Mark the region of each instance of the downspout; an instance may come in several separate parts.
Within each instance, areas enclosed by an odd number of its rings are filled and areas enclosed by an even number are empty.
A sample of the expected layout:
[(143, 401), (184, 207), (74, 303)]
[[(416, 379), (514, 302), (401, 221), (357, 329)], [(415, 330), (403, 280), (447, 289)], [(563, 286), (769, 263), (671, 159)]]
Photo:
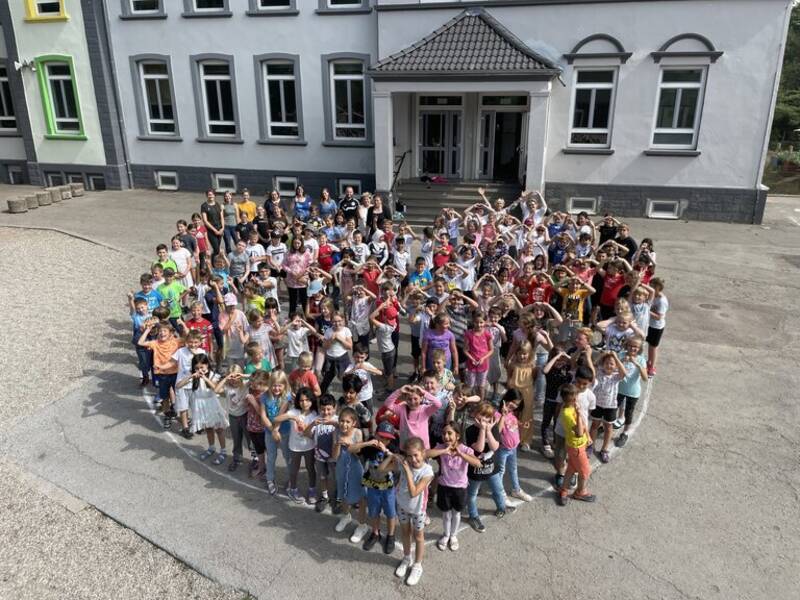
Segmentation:
[[(796, 0), (787, 0), (787, 4), (785, 12), (783, 34), (778, 55), (778, 61), (774, 76), (772, 97), (767, 119), (765, 125), (765, 132), (762, 143), (759, 166), (754, 184), (754, 189), (759, 193), (766, 163), (766, 155), (768, 147), (777, 99), (781, 76), (782, 72), (782, 68), (792, 10)], [(758, 197), (754, 205), (752, 222), (756, 224), (758, 215), (757, 213), (759, 204)]]

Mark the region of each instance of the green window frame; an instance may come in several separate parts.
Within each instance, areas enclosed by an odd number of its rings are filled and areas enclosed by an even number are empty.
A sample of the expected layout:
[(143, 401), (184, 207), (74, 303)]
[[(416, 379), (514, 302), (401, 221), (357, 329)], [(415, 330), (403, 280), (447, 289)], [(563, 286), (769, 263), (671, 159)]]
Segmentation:
[[(72, 56), (62, 55), (43, 55), (34, 59), (41, 95), (47, 131), (45, 139), (80, 140), (86, 140)], [(50, 68), (61, 66), (60, 72), (54, 73)]]

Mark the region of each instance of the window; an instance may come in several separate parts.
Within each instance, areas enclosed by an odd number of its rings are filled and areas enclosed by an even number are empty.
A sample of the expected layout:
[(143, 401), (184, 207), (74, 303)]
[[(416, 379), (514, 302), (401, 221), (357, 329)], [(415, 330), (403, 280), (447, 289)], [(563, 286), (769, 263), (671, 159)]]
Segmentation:
[(176, 124), (174, 112), (174, 104), (169, 69), (165, 62), (143, 61), (138, 64), (145, 110), (146, 133), (150, 135), (176, 135)]
[(231, 17), (232, 15), (229, 6), (229, 0), (183, 0), (184, 8), (183, 17), (209, 17), (213, 18), (220, 17)]
[(21, 184), (25, 183), (24, 173), (22, 167), (16, 166), (7, 166), (8, 178), (8, 182), (13, 185)]
[(649, 218), (666, 219), (679, 219), (679, 201), (675, 200), (654, 200), (650, 199), (647, 204), (647, 215)]
[(178, 176), (176, 172), (168, 171), (156, 171), (154, 172), (156, 187), (159, 190), (170, 191), (174, 191), (178, 190)]
[(45, 173), (45, 179), (47, 183), (48, 187), (55, 187), (60, 186), (65, 184), (65, 180), (62, 173), (54, 172)]
[(64, 0), (25, 0), (26, 20), (31, 21), (63, 21), (69, 19), (65, 11)]
[(335, 61), (330, 64), (332, 96), (333, 128), (333, 138), (337, 140), (342, 139), (366, 140), (366, 130), (364, 76), (364, 62), (342, 61)]
[(160, 4), (160, 0), (130, 0), (131, 10), (132, 13), (159, 13), (161, 8)]
[(80, 111), (80, 107), (74, 73), (72, 58), (63, 56), (44, 56), (35, 59), (36, 70), (41, 92), (47, 130), (47, 137), (61, 139), (86, 139), (84, 134)]
[(695, 149), (702, 108), (702, 101), (706, 70), (702, 68), (690, 68), (681, 67), (662, 69), (652, 142), (652, 146), (680, 149)]
[(359, 7), (363, 4), (361, 0), (327, 0), (327, 5), (331, 8), (354, 7)]
[(512, 96), (505, 96), (487, 95), (481, 97), (481, 104), (484, 106), (527, 106), (528, 102), (528, 95)]
[(84, 184), (84, 178), (82, 174), (78, 173), (66, 173), (67, 183), (77, 183)]
[(354, 196), (358, 196), (362, 193), (361, 180), (351, 179), (338, 179), (338, 193), (339, 197), (344, 196), (347, 187), (352, 187), (354, 192)]
[(369, 0), (318, 0), (318, 8), (316, 12), (319, 14), (334, 14), (338, 12), (347, 14), (358, 13), (368, 13), (371, 9), (369, 4)]
[(292, 6), (292, 0), (256, 0), (256, 10), (277, 10), (291, 8)]
[(218, 11), (226, 9), (225, 0), (194, 0), (194, 9), (197, 11)]
[(231, 138), (238, 139), (239, 132), (233, 74), (233, 66), (232, 59), (218, 60), (200, 60), (197, 65), (200, 79), (200, 98), (202, 105), (199, 115), (202, 121), (200, 129), (202, 133), (201, 137), (216, 138)]
[(610, 139), (616, 79), (616, 70), (612, 69), (604, 70), (590, 70), (582, 69), (576, 71), (573, 95), (569, 144), (584, 147), (601, 147), (606, 148), (610, 146)]
[(237, 179), (235, 175), (231, 174), (214, 173), (212, 176), (212, 188), (218, 192), (230, 192), (234, 193), (238, 190), (237, 183)]
[(575, 214), (585, 211), (588, 215), (593, 215), (597, 213), (597, 198), (587, 197), (570, 197), (568, 203), (568, 213)]
[(16, 131), (17, 127), (15, 114), (8, 77), (7, 68), (5, 64), (0, 64), (0, 131)]
[(99, 174), (88, 174), (87, 177), (89, 185), (89, 190), (98, 191), (102, 191), (107, 189), (106, 182), (104, 176)]
[(463, 97), (459, 95), (457, 96), (419, 96), (419, 102), (420, 106), (461, 106), (463, 102)]
[(294, 198), (298, 181), (296, 177), (277, 176), (274, 180), (274, 189), (277, 190), (282, 198)]
[(269, 137), (274, 138), (279, 137), (298, 138), (299, 134), (295, 69), (295, 63), (271, 61), (263, 63), (263, 69), (267, 114), (267, 132)]

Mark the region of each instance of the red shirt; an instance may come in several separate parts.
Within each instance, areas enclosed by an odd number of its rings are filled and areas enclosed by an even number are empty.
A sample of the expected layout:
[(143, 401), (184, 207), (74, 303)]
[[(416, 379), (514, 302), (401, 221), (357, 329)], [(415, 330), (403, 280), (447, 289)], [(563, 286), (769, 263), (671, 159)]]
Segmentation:
[(207, 231), (205, 226), (201, 225), (195, 229), (195, 233), (193, 234), (196, 240), (199, 253), (205, 253), (207, 250)]
[(365, 287), (372, 293), (376, 296), (380, 295), (379, 294), (379, 287), (377, 283), (376, 283), (382, 272), (378, 269), (366, 269), (361, 272), (362, 279), (363, 278)]
[(554, 289), (549, 281), (540, 282), (537, 278), (530, 287), (527, 299), (525, 304), (528, 305), (532, 304), (536, 302), (549, 303)]
[(450, 261), (450, 256), (452, 252), (452, 246), (448, 244), (444, 246), (440, 246), (435, 252), (433, 259), (434, 264), (436, 269), (440, 268)]
[(639, 264), (634, 265), (634, 270), (638, 271), (641, 275), (642, 281), (645, 285), (648, 285), (653, 276), (654, 272), (652, 266), (649, 265), (645, 267)]
[(302, 387), (307, 387), (314, 391), (319, 390), (319, 385), (317, 377), (312, 370), (305, 371), (299, 367), (291, 372), (288, 378), (291, 388), (295, 391)]
[(390, 409), (383, 405), (377, 412), (375, 419), (377, 424), (384, 420), (388, 421), (390, 423), (397, 429), (400, 427), (400, 416), (396, 413), (392, 412), (389, 416)]
[(536, 280), (535, 275), (528, 278), (521, 276), (514, 281), (514, 287), (518, 290), (517, 295), (523, 303), (528, 303), (527, 301), (532, 289), (535, 285)]
[(189, 330), (195, 330), (200, 331), (203, 336), (203, 340), (201, 346), (206, 352), (207, 354), (211, 354), (211, 339), (213, 332), (212, 324), (207, 320), (201, 317), (200, 319), (190, 319), (184, 323)]
[(625, 278), (623, 273), (619, 272), (615, 276), (606, 275), (603, 282), (603, 287), (600, 300), (600, 305), (610, 306), (614, 306), (616, 300), (621, 289), (625, 284)]
[(400, 306), (399, 301), (395, 298), (389, 307), (381, 310), (379, 314), (380, 320), (391, 326), (395, 329), (399, 329), (399, 321), (397, 318), (399, 314), (399, 310)]
[(334, 263), (333, 256), (334, 252), (332, 247), (328, 244), (324, 244), (319, 246), (318, 253), (318, 262), (321, 269), (329, 273)]

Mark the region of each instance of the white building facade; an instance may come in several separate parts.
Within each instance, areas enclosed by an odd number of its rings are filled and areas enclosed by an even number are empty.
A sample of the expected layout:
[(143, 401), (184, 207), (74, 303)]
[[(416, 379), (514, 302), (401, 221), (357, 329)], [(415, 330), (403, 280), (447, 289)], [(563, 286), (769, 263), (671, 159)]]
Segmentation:
[[(328, 186), (335, 194), (350, 184), (362, 190), (394, 191), (403, 181), (436, 174), (449, 180), (510, 182), (543, 191), (553, 207), (627, 215), (760, 222), (766, 196), (761, 181), (791, 6), (791, 0), (493, 0), (482, 1), (326, 0), (9, 0), (0, 10), (7, 80), (0, 78), (0, 148), (0, 178), (48, 184), (52, 178), (103, 176), (102, 186), (193, 190), (249, 188), (259, 194), (274, 187), (291, 196), (298, 182), (313, 194)], [(73, 88), (80, 129), (76, 131), (69, 102), (63, 110), (42, 99), (42, 90), (63, 90)], [(12, 104), (13, 131), (2, 124), (5, 104)], [(47, 66), (48, 59), (70, 65), (66, 75)], [(70, 80), (59, 89), (58, 76)]]

